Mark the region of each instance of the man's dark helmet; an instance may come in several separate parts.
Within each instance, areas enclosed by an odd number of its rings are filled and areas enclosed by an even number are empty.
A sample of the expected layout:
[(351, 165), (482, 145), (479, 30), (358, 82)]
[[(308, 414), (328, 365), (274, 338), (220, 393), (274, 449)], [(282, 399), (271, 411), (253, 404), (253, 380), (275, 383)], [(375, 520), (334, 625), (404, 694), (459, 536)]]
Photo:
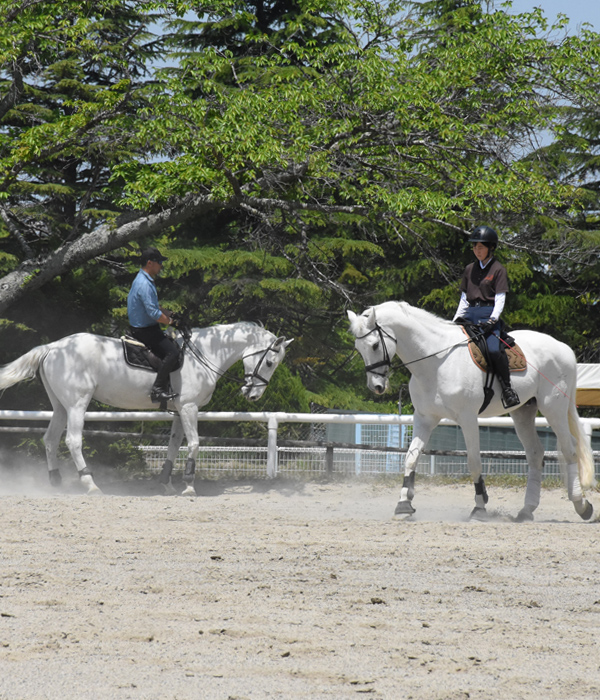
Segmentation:
[(469, 243), (476, 243), (480, 242), (488, 246), (495, 248), (498, 243), (498, 235), (491, 227), (484, 225), (480, 225), (473, 230), (469, 239)]

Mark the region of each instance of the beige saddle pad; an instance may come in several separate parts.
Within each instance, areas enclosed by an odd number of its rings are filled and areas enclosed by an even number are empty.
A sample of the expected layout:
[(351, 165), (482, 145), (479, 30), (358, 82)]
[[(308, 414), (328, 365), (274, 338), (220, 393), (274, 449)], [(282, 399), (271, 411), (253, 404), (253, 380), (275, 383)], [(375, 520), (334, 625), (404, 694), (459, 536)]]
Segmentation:
[[(522, 350), (516, 343), (512, 348), (505, 347), (506, 354), (509, 361), (509, 370), (515, 372), (524, 371), (527, 366), (527, 362)], [(481, 351), (474, 341), (470, 340), (468, 344), (469, 351), (474, 362), (482, 371), (487, 371), (487, 363)], [(468, 336), (466, 331), (463, 327), (463, 332)]]

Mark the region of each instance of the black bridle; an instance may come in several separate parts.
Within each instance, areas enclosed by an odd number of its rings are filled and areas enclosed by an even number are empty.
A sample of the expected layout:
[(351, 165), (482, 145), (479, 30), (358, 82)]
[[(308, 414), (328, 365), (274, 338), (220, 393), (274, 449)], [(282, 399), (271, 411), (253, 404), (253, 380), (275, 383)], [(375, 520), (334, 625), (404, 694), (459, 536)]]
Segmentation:
[(244, 381), (226, 371), (222, 371), (208, 360), (196, 347), (191, 341), (191, 333), (188, 329), (186, 334), (182, 333), (183, 339), (183, 348), (188, 350), (200, 364), (202, 364), (208, 369), (221, 377), (226, 377), (246, 387), (256, 386), (254, 379), (260, 380), (266, 386), (270, 382), (259, 374), (259, 370), (267, 355), (271, 350), (275, 353), (279, 352), (281, 348), (274, 349), (274, 345), (278, 342), (276, 337), (267, 348), (255, 351), (242, 356), (242, 361), (249, 357), (262, 353), (262, 356), (255, 366), (253, 372), (244, 374)]
[[(392, 362), (384, 340), (384, 336), (388, 338), (397, 344), (396, 338), (380, 326), (377, 323), (374, 328), (364, 335), (355, 337), (358, 340), (363, 339), (375, 332), (377, 332), (379, 336), (379, 341), (383, 349), (383, 358), (380, 362), (373, 363), (365, 367), (366, 372), (375, 374), (386, 379), (390, 371)], [(381, 367), (386, 367), (387, 369), (383, 372), (376, 372)]]
[(269, 382), (269, 380), (262, 377), (259, 371), (269, 352), (280, 353), (281, 348), (274, 349), (275, 344), (276, 344), (278, 340), (276, 337), (266, 349), (253, 352), (242, 356), (242, 362), (249, 357), (262, 353), (261, 357), (256, 364), (252, 372), (244, 374), (245, 380), (245, 386), (249, 387), (252, 386), (256, 386), (253, 380), (257, 379), (266, 386)]
[[(383, 348), (383, 358), (380, 362), (373, 363), (365, 367), (366, 372), (375, 374), (385, 379), (388, 375), (391, 368), (392, 363), (384, 340), (384, 336), (392, 340), (397, 345), (396, 338), (376, 323), (375, 327), (362, 336), (356, 336), (356, 340), (364, 339), (374, 332), (378, 332), (380, 342)], [(468, 344), (471, 339), (467, 338), (444, 349), (416, 359), (408, 362), (400, 362), (401, 367), (407, 367), (411, 364), (425, 360), (438, 355), (461, 345)], [(374, 371), (381, 367), (387, 367), (386, 372), (380, 372)]]

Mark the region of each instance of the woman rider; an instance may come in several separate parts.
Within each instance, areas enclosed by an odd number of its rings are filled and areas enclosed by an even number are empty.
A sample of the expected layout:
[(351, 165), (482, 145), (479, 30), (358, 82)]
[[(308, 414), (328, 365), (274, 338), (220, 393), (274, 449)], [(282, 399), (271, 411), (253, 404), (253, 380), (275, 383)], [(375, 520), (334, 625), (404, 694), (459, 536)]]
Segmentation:
[(479, 324), (486, 336), (491, 361), (502, 388), (502, 402), (505, 409), (520, 404), (520, 398), (511, 386), (508, 359), (500, 339), (500, 316), (504, 308), (506, 295), (509, 290), (508, 280), (506, 269), (493, 255), (498, 243), (498, 235), (490, 226), (481, 225), (474, 229), (469, 239), (473, 247), (473, 252), (477, 260), (466, 267), (460, 284), (461, 298), (454, 319), (463, 318), (473, 324)]

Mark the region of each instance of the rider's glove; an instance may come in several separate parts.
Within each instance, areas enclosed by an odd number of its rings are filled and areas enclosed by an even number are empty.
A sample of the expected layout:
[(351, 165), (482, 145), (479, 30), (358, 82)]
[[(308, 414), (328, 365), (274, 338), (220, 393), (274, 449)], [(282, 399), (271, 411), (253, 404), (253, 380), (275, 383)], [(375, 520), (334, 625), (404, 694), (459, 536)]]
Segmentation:
[(480, 322), (479, 325), (482, 331), (485, 332), (491, 332), (496, 324), (497, 323), (496, 319), (491, 318), (487, 320)]

